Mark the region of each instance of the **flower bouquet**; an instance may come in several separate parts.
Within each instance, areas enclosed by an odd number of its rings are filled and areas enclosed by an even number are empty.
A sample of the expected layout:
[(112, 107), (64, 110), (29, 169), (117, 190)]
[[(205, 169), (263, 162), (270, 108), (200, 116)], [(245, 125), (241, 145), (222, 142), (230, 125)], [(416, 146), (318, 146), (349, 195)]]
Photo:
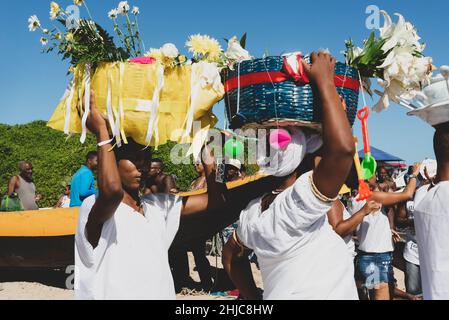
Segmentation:
[(351, 40), (346, 42), (347, 51), (346, 56), (347, 63), (358, 70), (363, 80), (367, 91), (371, 93), (369, 78), (378, 78), (378, 83), (384, 90), (383, 92), (376, 90), (375, 93), (381, 96), (380, 101), (374, 106), (373, 110), (379, 112), (389, 107), (390, 101), (407, 106), (410, 101), (414, 99), (424, 85), (430, 81), (433, 69), (432, 58), (424, 56), (425, 45), (420, 43), (420, 39), (414, 26), (409, 22), (405, 21), (404, 17), (400, 14), (396, 14), (398, 17), (398, 22), (394, 23), (386, 11), (380, 11), (385, 20), (384, 26), (379, 29), (380, 33), (378, 38), (373, 31), (368, 40), (365, 41), (363, 48), (355, 47)]
[[(108, 16), (112, 20), (116, 37), (112, 36), (92, 19), (86, 1), (74, 0), (75, 8), (64, 10), (54, 1), (50, 6), (50, 19), (59, 23), (62, 27), (55, 26), (52, 30), (43, 27), (36, 16), (31, 16), (28, 22), (30, 31), (40, 30), (44, 34), (40, 40), (46, 53), (56, 51), (65, 59), (71, 59), (69, 73), (72, 79), (56, 110), (47, 125), (68, 134), (73, 133), (81, 133), (81, 142), (84, 142), (87, 133), (86, 122), (89, 111), (89, 90), (94, 89), (98, 107), (106, 119), (118, 146), (127, 142), (127, 137), (131, 137), (138, 143), (149, 146), (158, 146), (168, 141), (191, 142), (194, 121), (201, 123), (201, 129), (205, 130), (218, 122), (212, 112), (213, 105), (223, 98), (224, 91), (219, 72), (222, 67), (232, 66), (233, 57), (225, 54), (216, 40), (208, 36), (200, 35), (192, 35), (186, 44), (193, 57), (189, 59), (180, 53), (174, 44), (167, 43), (159, 49), (151, 49), (145, 53), (145, 45), (141, 39), (138, 21), (140, 10), (136, 7), (131, 8), (127, 1), (121, 1), (118, 7), (109, 11)], [(75, 14), (81, 6), (86, 9), (90, 19), (81, 19)], [(120, 20), (124, 20), (124, 24), (120, 25)], [(84, 110), (79, 107), (84, 104)]]

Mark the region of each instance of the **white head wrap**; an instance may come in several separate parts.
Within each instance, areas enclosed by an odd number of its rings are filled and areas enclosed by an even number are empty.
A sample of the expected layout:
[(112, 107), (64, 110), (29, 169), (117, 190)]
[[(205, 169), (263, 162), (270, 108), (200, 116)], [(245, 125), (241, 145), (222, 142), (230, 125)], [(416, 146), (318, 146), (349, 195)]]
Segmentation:
[(298, 127), (288, 127), (287, 130), (291, 133), (292, 140), (285, 150), (273, 150), (268, 158), (265, 154), (258, 156), (258, 163), (261, 173), (278, 177), (284, 177), (289, 175), (295, 171), (301, 163), (307, 154), (316, 152), (323, 144), (321, 137), (318, 133), (315, 133), (308, 130), (304, 130)]

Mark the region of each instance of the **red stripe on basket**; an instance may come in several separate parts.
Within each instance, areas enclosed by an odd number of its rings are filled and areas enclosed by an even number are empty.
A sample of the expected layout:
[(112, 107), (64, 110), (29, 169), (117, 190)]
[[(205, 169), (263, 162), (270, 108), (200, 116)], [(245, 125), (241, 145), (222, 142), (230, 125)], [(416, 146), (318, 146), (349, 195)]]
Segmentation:
[[(233, 78), (226, 81), (224, 85), (225, 87), (225, 91), (228, 92), (238, 88), (240, 82), (240, 87), (246, 87), (246, 86), (262, 84), (267, 83), (276, 83), (293, 80), (290, 76), (282, 72), (258, 72), (254, 73), (251, 73), (240, 76), (240, 80), (236, 77)], [(335, 85), (338, 87), (342, 87), (354, 90), (358, 92), (359, 90), (359, 82), (358, 80), (340, 75), (336, 75), (334, 78)]]

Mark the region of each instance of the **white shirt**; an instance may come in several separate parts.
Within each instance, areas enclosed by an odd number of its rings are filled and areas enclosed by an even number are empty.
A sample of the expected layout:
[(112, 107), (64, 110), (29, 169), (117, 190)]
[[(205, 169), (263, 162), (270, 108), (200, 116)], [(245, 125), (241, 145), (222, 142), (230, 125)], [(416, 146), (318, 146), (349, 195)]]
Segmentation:
[(415, 218), (415, 226), (420, 256), (420, 264), (424, 300), (449, 300), (449, 196), (449, 181), (445, 181), (439, 183), (428, 191), (424, 198), (415, 208), (414, 214)]
[[(343, 239), (345, 242), (349, 251), (349, 252), (354, 259), (355, 255), (356, 257), (355, 244), (353, 240), (352, 234), (351, 234), (343, 238)], [(345, 207), (343, 205), (343, 220), (347, 220), (351, 218), (351, 215)]]
[(238, 237), (243, 244), (254, 251), (258, 258), (264, 285), (264, 300), (290, 299), (358, 299), (354, 278), (354, 272), (352, 259), (342, 238), (336, 234), (326, 220), (326, 215), (332, 204), (322, 202), (312, 193), (309, 178), (311, 172), (301, 176), (294, 185), (284, 191), (277, 197), (266, 211), (261, 212), (261, 198), (252, 201), (240, 215), (240, 222), (237, 232)]
[[(358, 227), (356, 232), (359, 244), (359, 250), (368, 253), (380, 253), (393, 252), (394, 250), (391, 230), (387, 214), (383, 213), (381, 209), (364, 217), (361, 224)], [(366, 199), (362, 201), (354, 201), (350, 212), (352, 215), (361, 210), (366, 203)]]
[(70, 197), (69, 197), (65, 195), (64, 195), (62, 200), (61, 207), (62, 208), (69, 208), (70, 206)]
[(124, 203), (120, 204), (113, 217), (104, 224), (98, 245), (94, 250), (86, 238), (85, 228), (91, 209), (95, 202), (95, 196), (90, 197), (84, 201), (80, 209), (78, 225), (75, 240), (75, 299), (90, 299), (107, 300), (111, 299), (124, 300), (132, 299), (143, 300), (170, 300), (176, 298), (172, 276), (168, 261), (168, 250), (177, 232), (179, 225), (182, 201), (179, 197), (172, 195), (151, 194), (142, 198), (145, 215), (140, 214)]

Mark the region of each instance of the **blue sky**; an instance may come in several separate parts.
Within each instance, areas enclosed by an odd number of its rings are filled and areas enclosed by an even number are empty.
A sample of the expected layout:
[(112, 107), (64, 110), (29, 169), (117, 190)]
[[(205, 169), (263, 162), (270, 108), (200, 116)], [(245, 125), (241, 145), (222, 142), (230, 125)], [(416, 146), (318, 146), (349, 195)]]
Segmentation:
[[(447, 37), (449, 2), (433, 0), (401, 0), (389, 1), (383, 0), (297, 1), (256, 1), (252, 0), (204, 1), (165, 1), (133, 0), (129, 4), (139, 6), (141, 11), (140, 26), (146, 47), (159, 47), (169, 41), (182, 48), (188, 36), (197, 33), (208, 34), (220, 40), (248, 32), (247, 47), (252, 55), (258, 57), (266, 51), (273, 55), (294, 51), (308, 52), (326, 47), (341, 60), (345, 39), (352, 38), (358, 45), (370, 34), (365, 25), (366, 15), (365, 10), (368, 5), (374, 4), (390, 13), (399, 12), (414, 23), (427, 46), (425, 53), (433, 57), (435, 65), (449, 64), (449, 50)], [(49, 119), (68, 82), (66, 75), (68, 64), (55, 54), (41, 54), (40, 34), (27, 32), (27, 18), (33, 14), (37, 14), (43, 25), (51, 28), (52, 24), (48, 17), (50, 1), (44, 0), (2, 1), (0, 25), (0, 95), (0, 123), (16, 124)], [(372, 115), (369, 120), (370, 139), (372, 145), (403, 158), (408, 162), (416, 161), (433, 156), (432, 143), (433, 129), (421, 120), (406, 116), (404, 108), (393, 104), (388, 111)], [(118, 0), (87, 1), (95, 20), (110, 30), (112, 25), (106, 13), (118, 5)], [(213, 110), (223, 120), (223, 105), (219, 104)], [(60, 0), (61, 7), (71, 4), (72, 0)], [(354, 128), (356, 134), (360, 136), (360, 127), (358, 122)], [(371, 107), (375, 102), (368, 97), (368, 103)]]

